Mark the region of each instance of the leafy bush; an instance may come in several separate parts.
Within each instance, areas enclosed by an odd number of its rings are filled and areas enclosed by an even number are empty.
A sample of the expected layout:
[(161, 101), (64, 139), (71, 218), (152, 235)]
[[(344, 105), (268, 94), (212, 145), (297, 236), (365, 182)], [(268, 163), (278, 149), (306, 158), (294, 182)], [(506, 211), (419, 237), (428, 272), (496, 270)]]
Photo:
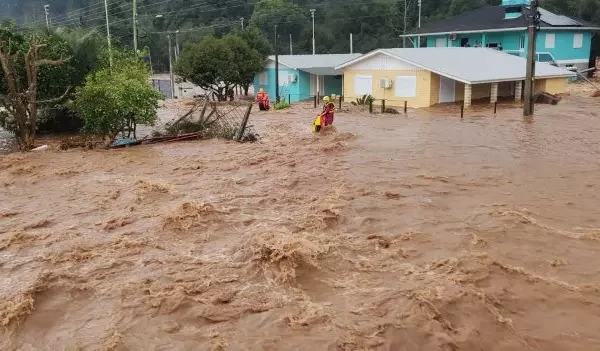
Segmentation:
[(281, 102), (274, 104), (274, 109), (277, 110), (281, 110), (286, 109), (291, 107), (291, 106), (288, 102), (282, 101)]
[(356, 105), (369, 105), (376, 100), (370, 95), (364, 95), (362, 96), (357, 98), (356, 101)]
[(153, 88), (149, 81), (149, 72), (148, 67), (134, 56), (124, 53), (115, 52), (113, 68), (104, 68), (87, 76), (85, 85), (77, 90), (76, 96), (73, 106), (84, 118), (84, 128), (87, 132), (99, 134), (113, 138), (128, 125), (130, 118), (134, 118), (135, 123), (151, 125), (156, 122), (156, 112), (161, 94)]

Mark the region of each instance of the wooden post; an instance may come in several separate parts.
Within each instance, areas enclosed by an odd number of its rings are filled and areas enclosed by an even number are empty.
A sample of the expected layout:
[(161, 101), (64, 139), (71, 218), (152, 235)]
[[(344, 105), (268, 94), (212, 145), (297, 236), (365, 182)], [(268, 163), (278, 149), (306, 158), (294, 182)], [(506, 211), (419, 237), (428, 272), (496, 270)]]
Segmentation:
[(407, 114), (407, 101), (404, 101), (404, 114)]
[(369, 112), (372, 113), (373, 113), (373, 99), (370, 99), (369, 102)]
[(382, 102), (381, 109), (381, 113), (384, 114), (386, 109), (385, 108), (385, 99), (383, 99)]
[(343, 109), (342, 108), (342, 106), (343, 96), (340, 96), (339, 99), (339, 110)]
[(288, 94), (288, 102), (291, 106), (291, 94)]
[(314, 107), (316, 110), (317, 106), (317, 96), (315, 96), (313, 97), (314, 103)]
[(250, 115), (253, 104), (251, 102), (248, 106), (241, 125), (237, 135), (236, 137), (236, 141), (240, 142), (242, 140)]
[(497, 102), (495, 102), (494, 105), (494, 115), (498, 114), (497, 113)]
[(463, 103), (461, 106), (461, 119), (463, 119), (464, 115), (464, 107), (465, 107)]

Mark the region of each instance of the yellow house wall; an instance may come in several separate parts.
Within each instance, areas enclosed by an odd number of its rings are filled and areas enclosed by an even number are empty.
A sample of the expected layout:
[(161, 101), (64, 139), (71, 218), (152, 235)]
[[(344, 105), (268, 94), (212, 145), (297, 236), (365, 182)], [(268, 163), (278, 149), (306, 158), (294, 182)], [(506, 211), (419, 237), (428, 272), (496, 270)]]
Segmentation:
[(430, 98), (430, 105), (434, 105), (439, 103), (440, 93), (440, 78), (439, 74), (431, 73), (431, 77)]
[[(431, 106), (432, 72), (421, 70), (404, 70), (400, 71), (394, 70), (346, 70), (344, 73), (344, 96), (347, 101), (355, 100), (358, 96), (355, 92), (355, 75), (371, 75), (373, 85), (372, 89), (373, 93), (372, 96), (377, 100), (386, 99), (386, 106), (402, 107), (407, 100), (408, 106), (413, 108), (426, 107)], [(410, 75), (416, 75), (417, 79), (416, 93), (416, 97), (409, 98), (399, 97), (395, 97), (395, 85), (390, 89), (383, 89), (379, 87), (379, 83), (380, 79), (387, 78), (395, 82), (395, 76), (408, 76)], [(438, 95), (439, 93), (439, 80), (438, 82)]]
[(546, 80), (544, 79), (536, 79), (535, 82), (535, 93), (545, 92), (546, 90)]
[(545, 91), (551, 94), (564, 94), (566, 91), (567, 83), (567, 79), (565, 78), (554, 78), (550, 79), (546, 79), (545, 82)]

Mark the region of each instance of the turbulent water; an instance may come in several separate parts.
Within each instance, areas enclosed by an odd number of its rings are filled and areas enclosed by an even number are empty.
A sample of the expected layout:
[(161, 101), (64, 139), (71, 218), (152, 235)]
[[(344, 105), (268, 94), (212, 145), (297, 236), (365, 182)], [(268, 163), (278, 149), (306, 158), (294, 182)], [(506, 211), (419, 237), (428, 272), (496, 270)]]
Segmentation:
[(5, 350), (413, 350), (595, 350), (600, 342), (600, 198), (599, 101), (573, 97), (556, 106), (540, 106), (536, 119), (522, 119), (518, 110), (503, 106), (495, 118), (488, 111), (470, 112), (462, 121), (454, 109), (375, 117), (358, 113), (341, 113), (336, 116), (337, 131), (321, 136), (311, 135), (312, 109), (253, 115), (252, 122), (264, 139), (254, 144), (208, 141), (139, 147), (116, 151), (60, 151), (2, 156), (0, 165), (0, 349)]

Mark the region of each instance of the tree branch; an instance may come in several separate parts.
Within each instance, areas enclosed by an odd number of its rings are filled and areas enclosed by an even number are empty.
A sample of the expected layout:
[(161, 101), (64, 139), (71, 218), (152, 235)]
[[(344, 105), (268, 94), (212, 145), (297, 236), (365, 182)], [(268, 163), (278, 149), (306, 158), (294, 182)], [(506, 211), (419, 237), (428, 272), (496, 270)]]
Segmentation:
[(43, 104), (48, 103), (57, 102), (65, 98), (66, 96), (69, 92), (71, 88), (71, 86), (69, 86), (63, 94), (59, 97), (51, 99), (38, 101), (35, 103), (39, 104)]
[(70, 60), (70, 58), (64, 59), (60, 58), (62, 59), (57, 60), (53, 60), (45, 59), (38, 60), (34, 62), (35, 66), (40, 67), (38, 66), (47, 65), (60, 65)]

